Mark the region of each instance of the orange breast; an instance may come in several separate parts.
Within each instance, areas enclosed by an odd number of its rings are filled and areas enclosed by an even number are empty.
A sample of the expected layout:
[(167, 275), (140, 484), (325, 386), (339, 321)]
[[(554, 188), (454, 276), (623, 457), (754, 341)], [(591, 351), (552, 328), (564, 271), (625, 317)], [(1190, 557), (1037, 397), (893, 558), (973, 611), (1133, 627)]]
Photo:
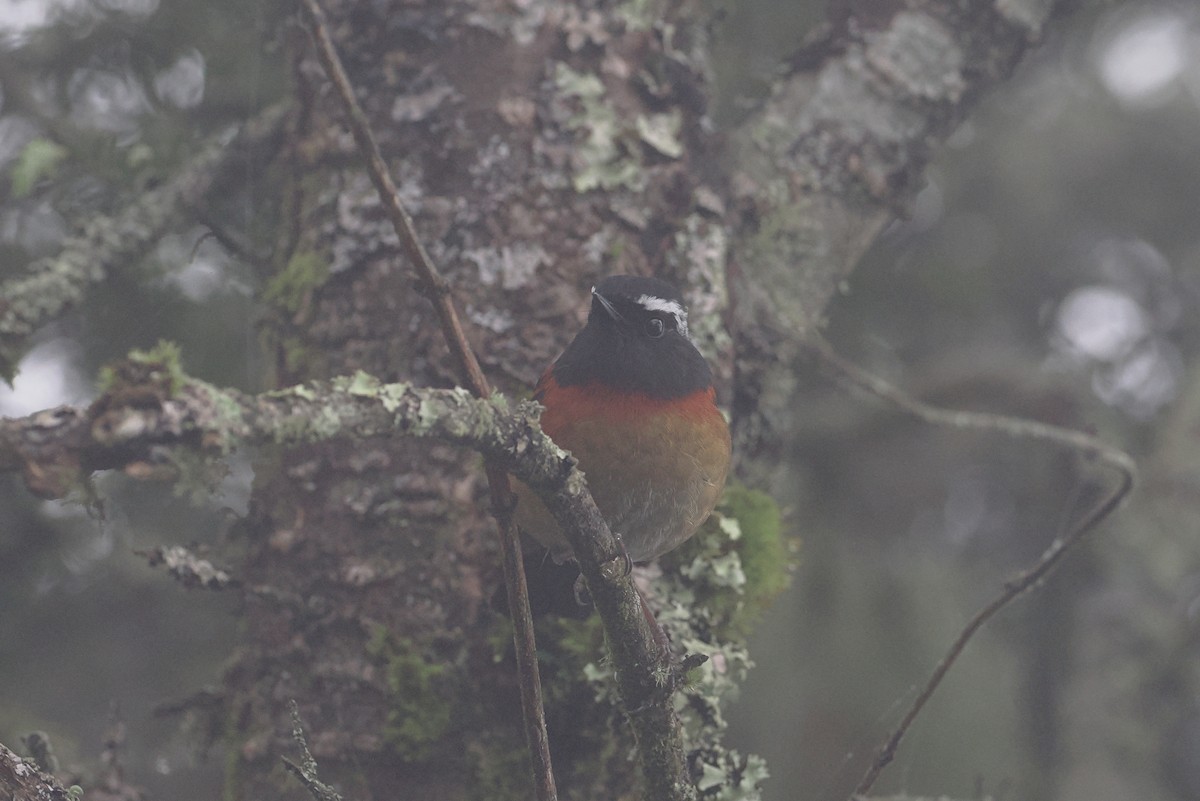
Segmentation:
[[(543, 429), (562, 447), (578, 458), (595, 500), (614, 532), (620, 534), (633, 561), (648, 561), (684, 542), (712, 511), (724, 485), (730, 461), (730, 436), (725, 420), (715, 405), (712, 387), (678, 399), (664, 400), (637, 393), (625, 393), (596, 385), (560, 387), (549, 373), (541, 381), (535, 396), (546, 408), (542, 418)], [(569, 555), (569, 548), (548, 512), (526, 487), (519, 487), (518, 525), (562, 559)]]
[(666, 412), (698, 425), (718, 417), (724, 426), (724, 420), (715, 404), (715, 390), (711, 387), (677, 399), (661, 399), (638, 393), (629, 393), (597, 385), (560, 387), (548, 373), (539, 384), (535, 397), (546, 409), (542, 417), (542, 428), (557, 442), (556, 432), (568, 430), (574, 423), (586, 420), (605, 420), (616, 426), (635, 424)]

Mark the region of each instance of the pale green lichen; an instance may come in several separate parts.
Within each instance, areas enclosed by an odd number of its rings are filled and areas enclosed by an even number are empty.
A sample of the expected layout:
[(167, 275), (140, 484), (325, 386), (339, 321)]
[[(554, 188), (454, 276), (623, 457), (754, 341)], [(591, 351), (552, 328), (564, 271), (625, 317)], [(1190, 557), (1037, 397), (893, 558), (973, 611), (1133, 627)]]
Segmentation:
[(210, 447), (215, 445), (223, 455), (227, 455), (238, 446), (238, 439), (247, 433), (247, 426), (244, 409), (236, 397), (221, 389), (198, 379), (188, 378), (187, 388), (189, 392), (201, 395), (204, 399), (208, 417), (202, 424), (206, 431), (214, 433), (215, 437), (206, 434), (205, 444)]
[(360, 369), (349, 377), (341, 376), (334, 378), (332, 382), (334, 389), (352, 395), (362, 397), (374, 397), (378, 395), (381, 382), (375, 377)]
[(182, 358), (181, 347), (176, 343), (166, 340), (159, 340), (155, 346), (146, 351), (136, 350), (131, 351), (128, 357), (130, 361), (140, 364), (154, 366), (165, 375), (171, 398), (177, 395), (187, 379), (182, 367)]
[(381, 403), (386, 411), (390, 413), (394, 412), (399, 408), (410, 388), (410, 384), (404, 382), (387, 384), (379, 388), (378, 395)]
[(596, 188), (609, 189), (624, 187), (640, 192), (645, 183), (644, 173), (637, 159), (631, 157), (624, 143), (627, 136), (620, 123), (616, 111), (607, 101), (603, 82), (596, 75), (578, 72), (560, 62), (555, 70), (555, 83), (560, 92), (575, 100), (577, 110), (569, 118), (567, 126), (578, 138), (574, 151), (574, 174), (572, 183), (576, 191), (583, 192)]
[(411, 430), (414, 435), (422, 436), (428, 433), (432, 426), (438, 422), (442, 408), (441, 404), (424, 397), (418, 404), (414, 415)]
[[(285, 401), (284, 407), (268, 409), (268, 417), (273, 421), (270, 427), (273, 443), (285, 445), (318, 441), (336, 436), (343, 431), (347, 420), (346, 398), (335, 395), (323, 399), (318, 392), (303, 384), (263, 393), (265, 397)], [(315, 408), (288, 409), (285, 402), (294, 397), (308, 402), (321, 401)], [(335, 379), (329, 383), (335, 390), (339, 379)], [(340, 381), (348, 383), (351, 379), (342, 377)]]
[[(426, 433), (438, 427), (451, 439), (467, 439), (477, 432), (472, 425), (473, 415), (459, 413), (465, 406), (473, 401), (472, 395), (467, 390), (456, 386), (445, 398), (436, 400), (428, 399), (423, 400), (418, 407), (413, 428), (414, 433)], [(479, 425), (485, 425), (480, 420)]]
[(317, 441), (334, 437), (341, 431), (343, 424), (343, 416), (331, 405), (323, 405), (315, 415), (310, 418), (309, 430), (312, 440)]
[(723, 516), (718, 520), (718, 524), (723, 532), (728, 536), (731, 541), (735, 541), (741, 538), (741, 527), (737, 518)]
[(708, 560), (698, 559), (690, 565), (684, 567), (681, 572), (690, 579), (696, 580), (702, 577), (715, 586), (728, 588), (743, 592), (746, 582), (746, 578), (742, 565), (742, 559), (735, 550)]
[(758, 784), (766, 775), (765, 764), (756, 756), (743, 759), (720, 743), (726, 726), (723, 709), (735, 697), (753, 664), (744, 639), (766, 603), (786, 585), (793, 560), (783, 538), (778, 509), (769, 496), (739, 485), (730, 485), (715, 513), (690, 542), (660, 560), (664, 573), (656, 584), (661, 608), (657, 618), (683, 651), (708, 656), (708, 660), (689, 673), (686, 688), (673, 699), (699, 767), (705, 798), (758, 800)]
[(272, 429), (272, 439), (275, 444), (282, 445), (291, 445), (311, 441), (310, 429), (307, 418), (299, 415), (286, 415), (279, 418)]
[(497, 413), (504, 415), (509, 414), (511, 409), (508, 397), (504, 394), (498, 391), (494, 391), (488, 398), (488, 402)]
[(679, 159), (684, 153), (684, 147), (679, 138), (682, 122), (681, 112), (676, 108), (669, 112), (661, 114), (641, 115), (636, 119), (636, 129), (641, 141), (663, 156), (673, 159)]
[(709, 624), (715, 627), (722, 639), (741, 639), (753, 625), (767, 604), (787, 586), (795, 560), (791, 543), (784, 538), (778, 507), (767, 494), (734, 483), (727, 488), (717, 509), (693, 539), (663, 560), (673, 573), (685, 580), (679, 590), (697, 598), (710, 616)]
[(187, 379), (182, 367), (181, 347), (176, 343), (161, 339), (155, 346), (147, 350), (133, 349), (126, 357), (127, 363), (141, 368), (136, 376), (124, 374), (121, 364), (104, 366), (100, 369), (97, 379), (97, 389), (102, 395), (123, 389), (125, 384), (132, 382), (142, 384), (151, 383), (163, 390), (164, 398), (174, 397), (179, 393)]

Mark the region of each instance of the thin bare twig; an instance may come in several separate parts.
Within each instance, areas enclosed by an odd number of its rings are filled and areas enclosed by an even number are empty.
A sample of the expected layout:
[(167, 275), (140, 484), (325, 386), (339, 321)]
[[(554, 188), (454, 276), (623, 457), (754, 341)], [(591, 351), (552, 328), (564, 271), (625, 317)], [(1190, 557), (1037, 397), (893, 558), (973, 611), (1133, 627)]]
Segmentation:
[(854, 791), (853, 797), (858, 798), (867, 794), (885, 767), (892, 761), (903, 738), (976, 632), (1000, 610), (1044, 579), (1061, 561), (1064, 556), (1117, 507), (1133, 486), (1137, 468), (1130, 456), (1088, 434), (1029, 420), (985, 413), (941, 409), (918, 400), (841, 358), (823, 341), (815, 341), (808, 346), (824, 366), (832, 369), (839, 380), (881, 399), (929, 424), (986, 431), (1057, 445), (1115, 471), (1119, 480), (1061, 536), (1056, 537), (1033, 564), (1009, 577), (1004, 583), (1002, 591), (976, 613), (958, 634), (895, 729), (877, 751), (872, 763)]
[[(411, 219), (404, 207), (370, 128), (368, 119), (358, 103), (329, 32), (322, 9), (315, 0), (303, 0), (318, 56), (339, 97), (357, 145), (365, 160), (368, 172), (405, 251), (427, 289), (427, 294), (436, 309), (445, 340), (455, 356), (467, 385), (478, 398), (488, 398), (492, 390), (467, 339), (447, 282), (437, 269), (417, 236)], [(531, 758), (536, 796), (539, 801), (555, 801), (557, 794), (549, 750), (534, 632), (520, 542), (512, 516), (516, 504), (507, 473), (492, 460), (485, 460), (485, 470), (490, 490), (492, 513), (498, 524), (507, 598), (514, 629), (513, 634), (521, 691), (524, 727)]]

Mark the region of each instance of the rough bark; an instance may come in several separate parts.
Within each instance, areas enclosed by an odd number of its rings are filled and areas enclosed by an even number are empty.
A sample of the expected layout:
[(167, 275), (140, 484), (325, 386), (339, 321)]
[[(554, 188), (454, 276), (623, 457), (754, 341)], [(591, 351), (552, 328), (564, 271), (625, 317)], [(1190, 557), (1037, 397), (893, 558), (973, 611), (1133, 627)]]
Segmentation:
[(0, 743), (0, 790), (12, 801), (69, 801), (67, 790), (50, 775), (45, 772), (31, 759), (23, 759)]

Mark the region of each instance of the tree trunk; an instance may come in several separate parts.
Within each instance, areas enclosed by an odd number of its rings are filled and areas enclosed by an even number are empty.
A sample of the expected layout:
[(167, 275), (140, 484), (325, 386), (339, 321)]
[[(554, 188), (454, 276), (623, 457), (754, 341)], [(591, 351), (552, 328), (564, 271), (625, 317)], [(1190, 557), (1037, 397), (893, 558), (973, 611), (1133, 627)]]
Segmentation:
[[(720, 326), (721, 260), (713, 258), (700, 282), (688, 253), (721, 230), (719, 216), (696, 201), (711, 136), (704, 127), (703, 79), (688, 61), (704, 62), (690, 23), (668, 32), (609, 9), (596, 11), (440, 1), (423, 3), (324, 3), (341, 55), (423, 242), (452, 284), (482, 364), (499, 389), (521, 397), (583, 322), (586, 289), (605, 273), (660, 273), (691, 287), (691, 301), (713, 321), (704, 329), (711, 354)], [(529, 798), (529, 783), (507, 620), (491, 608), (501, 572), (477, 458), (450, 448), (400, 442), (362, 442), (259, 455), (253, 513), (243, 529), (245, 579), (254, 589), (246, 608), (246, 643), (225, 678), (227, 726), (237, 767), (230, 779), (238, 797), (275, 798), (284, 782), (277, 757), (292, 750), (287, 700), (296, 698), (324, 778), (340, 782), (348, 798)], [(305, 41), (296, 41), (296, 92), (302, 104), (292, 138), (292, 228), (271, 283), (279, 384), (364, 370), (379, 377), (447, 388), (458, 381), (430, 306), (405, 264), (338, 109)], [(623, 725), (609, 703), (595, 704), (582, 667), (603, 661), (603, 646), (593, 624), (544, 624), (542, 642), (552, 753), (563, 798), (631, 797), (635, 773)]]
[[(709, 114), (712, 69), (707, 48), (711, 19), (684, 3), (565, 5), (456, 0), (328, 0), (323, 4), (349, 74), (424, 244), (452, 284), (483, 367), (500, 390), (521, 397), (584, 321), (586, 288), (606, 273), (656, 273), (685, 287), (698, 343), (717, 364), (721, 398), (732, 405), (741, 475), (766, 488), (790, 482), (780, 463), (793, 425), (787, 390), (799, 346), (865, 248), (912, 194), (933, 143), (948, 134), (983, 88), (1006, 74), (1045, 20), (1047, 3), (1012, 2), (962, 11), (957, 3), (869, 2), (834, 11), (829, 28), (800, 52), (759, 108), (727, 137), (715, 133)], [(224, 678), (230, 796), (265, 799), (304, 794), (285, 778), (278, 757), (292, 751), (288, 700), (297, 700), (323, 777), (354, 799), (528, 798), (529, 784), (507, 622), (490, 604), (501, 575), (478, 459), (448, 447), (378, 440), (258, 454), (252, 513), (240, 530), (242, 576), (248, 587), (244, 643)], [(287, 146), (286, 217), (267, 294), (278, 385), (363, 370), (383, 379), (446, 387), (458, 381), (429, 304), (404, 260), (307, 39), (293, 36), (295, 110)], [(543, 621), (540, 629), (552, 751), (563, 798), (634, 797), (635, 775), (623, 719), (584, 676), (584, 665), (603, 665), (603, 645), (593, 624)]]

